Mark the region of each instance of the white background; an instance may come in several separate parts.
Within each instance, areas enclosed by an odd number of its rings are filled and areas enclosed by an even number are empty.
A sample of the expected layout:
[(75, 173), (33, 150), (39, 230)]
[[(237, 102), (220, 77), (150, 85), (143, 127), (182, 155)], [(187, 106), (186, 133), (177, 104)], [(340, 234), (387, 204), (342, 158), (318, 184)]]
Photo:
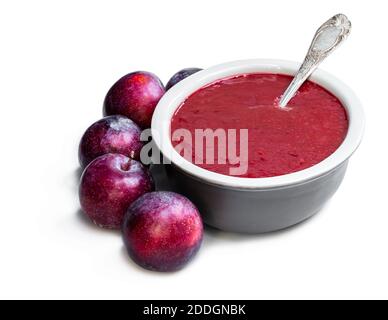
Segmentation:
[[(14, 0), (0, 3), (0, 104), (1, 116), (0, 135), (1, 143), (0, 166), (0, 298), (122, 298), (126, 299), (181, 298), (253, 298), (388, 298), (388, 246), (387, 129), (388, 107), (386, 102), (388, 69), (387, 25), (385, 1), (235, 1), (183, 0), (165, 1), (51, 1), (22, 1)], [(145, 271), (133, 264), (125, 253), (119, 233), (101, 230), (88, 223), (80, 213), (77, 194), (78, 174), (77, 147), (83, 131), (102, 116), (102, 104), (106, 91), (121, 76), (132, 71), (145, 70), (157, 73), (165, 84), (173, 73), (184, 67), (206, 67), (228, 61), (249, 58), (274, 58), (301, 60), (317, 27), (331, 16), (340, 12), (347, 14), (354, 24), (350, 39), (321, 66), (344, 81), (356, 91), (364, 105), (367, 116), (366, 134), (362, 145), (352, 159), (343, 185), (324, 210), (311, 220), (289, 230), (264, 236), (245, 236), (208, 231), (200, 254), (185, 270), (172, 274), (162, 274)]]

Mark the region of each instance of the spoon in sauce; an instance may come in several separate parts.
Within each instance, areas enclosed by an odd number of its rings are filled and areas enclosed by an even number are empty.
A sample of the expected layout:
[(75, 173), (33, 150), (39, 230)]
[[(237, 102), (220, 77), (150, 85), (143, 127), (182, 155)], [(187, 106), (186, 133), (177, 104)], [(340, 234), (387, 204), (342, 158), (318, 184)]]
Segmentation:
[(316, 69), (323, 60), (331, 53), (346, 39), (350, 32), (351, 28), (351, 23), (345, 15), (341, 14), (337, 14), (322, 25), (317, 31), (313, 39), (308, 52), (302, 65), (289, 86), (281, 97), (278, 105), (281, 108), (285, 108), (290, 100), (292, 99), (301, 86)]

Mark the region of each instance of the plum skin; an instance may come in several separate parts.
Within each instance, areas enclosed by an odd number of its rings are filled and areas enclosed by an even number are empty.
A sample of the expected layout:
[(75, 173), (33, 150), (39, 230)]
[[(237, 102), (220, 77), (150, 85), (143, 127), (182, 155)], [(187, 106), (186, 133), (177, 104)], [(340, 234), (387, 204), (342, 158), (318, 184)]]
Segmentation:
[(119, 154), (107, 154), (98, 158), (91, 162), (82, 175), (79, 190), (79, 195), (81, 207), (84, 213), (97, 225), (104, 228), (113, 229), (120, 229), (122, 225), (125, 214), (129, 206), (138, 198), (144, 194), (154, 190), (154, 183), (152, 178), (148, 171), (140, 162)]
[(127, 117), (117, 115), (106, 117), (96, 122), (86, 130), (81, 140), (79, 147), (79, 160), (81, 167), (85, 168), (88, 164), (98, 157), (110, 153), (119, 153), (139, 161), (141, 149), (144, 145), (140, 138), (142, 129)]
[(174, 74), (168, 82), (166, 86), (166, 91), (167, 91), (172, 87), (181, 81), (189, 76), (202, 70), (204, 69), (196, 68), (186, 68), (184, 69), (183, 69)]
[(172, 192), (153, 192), (144, 195), (134, 202), (129, 208), (125, 217), (122, 230), (123, 234), (123, 238), (129, 255), (137, 264), (144, 268), (152, 271), (169, 272), (177, 271), (181, 269), (194, 257), (199, 250), (201, 246), (203, 238), (203, 223), (200, 215), (196, 207), (185, 197)]
[(158, 77), (151, 73), (143, 71), (138, 71), (126, 75), (117, 81), (110, 89), (105, 97), (104, 106), (104, 115), (123, 115), (129, 118), (139, 125), (141, 128), (145, 129), (150, 127), (153, 113), (159, 101), (165, 92), (164, 86)]

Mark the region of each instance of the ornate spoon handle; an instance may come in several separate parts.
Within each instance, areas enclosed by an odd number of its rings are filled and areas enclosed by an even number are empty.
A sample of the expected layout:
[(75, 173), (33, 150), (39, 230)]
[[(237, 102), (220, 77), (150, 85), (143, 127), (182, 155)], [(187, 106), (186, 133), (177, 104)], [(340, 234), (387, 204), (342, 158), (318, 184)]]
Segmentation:
[(351, 24), (347, 17), (341, 13), (333, 17), (323, 24), (317, 31), (314, 37), (308, 52), (302, 65), (289, 86), (282, 96), (279, 103), (279, 107), (285, 107), (295, 94), (300, 87), (324, 59), (332, 52), (346, 39), (350, 32), (351, 28)]

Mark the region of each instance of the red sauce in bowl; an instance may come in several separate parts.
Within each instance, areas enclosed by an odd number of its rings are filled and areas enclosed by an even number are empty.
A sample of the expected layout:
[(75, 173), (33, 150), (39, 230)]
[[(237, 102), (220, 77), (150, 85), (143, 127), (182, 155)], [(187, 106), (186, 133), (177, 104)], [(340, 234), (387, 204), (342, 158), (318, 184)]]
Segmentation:
[[(347, 133), (348, 127), (348, 121), (346, 112), (339, 99), (322, 87), (308, 80), (302, 87), (297, 94), (290, 102), (286, 109), (282, 109), (276, 106), (276, 102), (289, 84), (293, 77), (285, 75), (273, 74), (247, 74), (217, 81), (200, 89), (187, 98), (177, 110), (171, 121), (171, 132), (180, 129), (187, 129), (194, 138), (196, 129), (238, 129), (248, 129), (248, 159), (246, 172), (238, 176), (253, 178), (270, 177), (282, 175), (306, 169), (320, 162), (332, 154), (342, 143)], [(226, 162), (218, 161), (216, 150), (214, 163), (206, 163), (206, 157), (203, 163), (198, 163), (195, 152), (195, 138), (192, 144), (192, 162), (205, 169), (221, 174), (230, 175), (230, 168), (235, 167), (229, 160), (227, 155)], [(183, 140), (176, 141), (172, 140), (173, 146), (178, 146)], [(203, 148), (206, 155), (206, 143)], [(217, 139), (214, 148), (218, 147)]]

